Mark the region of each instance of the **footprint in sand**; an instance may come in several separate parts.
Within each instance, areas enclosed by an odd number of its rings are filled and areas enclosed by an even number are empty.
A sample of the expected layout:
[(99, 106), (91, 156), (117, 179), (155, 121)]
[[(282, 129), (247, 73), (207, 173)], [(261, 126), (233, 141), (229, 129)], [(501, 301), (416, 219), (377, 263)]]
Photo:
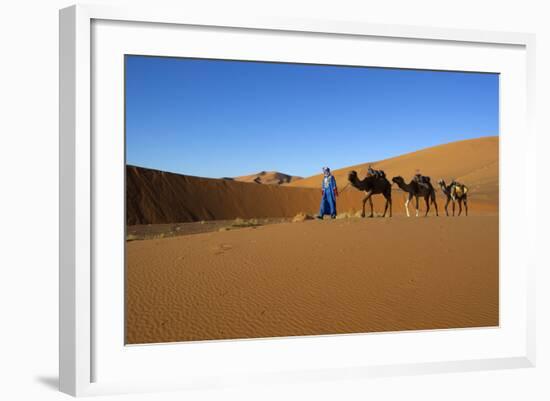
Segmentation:
[(213, 252), (215, 255), (219, 255), (223, 254), (228, 251), (232, 249), (232, 246), (228, 244), (220, 244), (213, 248)]
[(175, 258), (173, 262), (174, 266), (174, 267), (183, 266), (184, 256), (179, 256)]

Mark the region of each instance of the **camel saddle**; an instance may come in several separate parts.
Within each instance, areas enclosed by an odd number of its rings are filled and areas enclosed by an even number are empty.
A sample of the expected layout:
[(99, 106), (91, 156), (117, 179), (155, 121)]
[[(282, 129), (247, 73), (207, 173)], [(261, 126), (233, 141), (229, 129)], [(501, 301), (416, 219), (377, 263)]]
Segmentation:
[(430, 177), (417, 174), (416, 176), (415, 174), (415, 179), (418, 183), (423, 184), (428, 184), (432, 181), (430, 181)]
[(453, 198), (460, 197), (464, 196), (468, 191), (468, 189), (465, 185), (458, 183), (454, 183), (451, 189), (451, 196), (452, 194)]
[(369, 175), (374, 176), (377, 178), (385, 178), (386, 176), (385, 172), (382, 170), (377, 170), (370, 168), (369, 167), (368, 173)]

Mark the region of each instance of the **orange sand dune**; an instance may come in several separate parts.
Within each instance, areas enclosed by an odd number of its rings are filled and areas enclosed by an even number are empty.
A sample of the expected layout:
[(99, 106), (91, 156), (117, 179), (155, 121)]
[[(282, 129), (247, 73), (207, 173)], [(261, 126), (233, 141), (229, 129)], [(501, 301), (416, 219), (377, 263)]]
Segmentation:
[[(138, 167), (127, 166), (127, 225), (179, 223), (206, 220), (222, 220), (240, 218), (291, 217), (301, 212), (313, 214), (318, 211), (321, 194), (320, 188), (322, 179), (320, 175), (294, 181), (281, 185), (263, 185), (235, 180), (202, 178), (170, 173)], [(409, 180), (418, 168), (423, 174), (431, 176), (435, 183), (440, 177), (448, 180), (455, 178), (469, 186), (470, 209), (472, 213), (498, 212), (498, 137), (488, 137), (442, 145), (374, 163), (375, 168), (384, 169), (390, 179), (395, 175), (402, 175)], [(340, 169), (333, 171), (341, 192), (337, 205), (338, 211), (354, 213), (360, 210), (364, 194), (347, 184), (347, 173), (352, 170), (357, 170), (361, 178), (365, 175), (368, 163)], [(395, 186), (393, 192), (395, 215), (404, 213), (405, 194)], [(373, 196), (376, 212), (381, 213), (384, 205), (383, 196)], [(442, 212), (445, 199), (438, 189), (438, 202)], [(278, 173), (265, 173), (266, 183), (276, 178)], [(257, 175), (237, 178), (254, 181)], [(420, 208), (425, 208), (421, 201)]]
[[(332, 172), (340, 186), (347, 181), (347, 174), (353, 170), (357, 171), (361, 179), (365, 176), (370, 163), (374, 168), (384, 170), (390, 180), (394, 176), (401, 175), (408, 181), (412, 178), (418, 168), (423, 175), (431, 176), (434, 185), (441, 178), (448, 182), (453, 178), (469, 186), (470, 190), (469, 196), (470, 200), (498, 204), (498, 184), (499, 170), (498, 166), (499, 154), (499, 142), (498, 137), (483, 137), (475, 139), (461, 141), (435, 146), (381, 161), (363, 164), (337, 169)], [(294, 187), (318, 187), (322, 177), (320, 174), (300, 180), (294, 181), (286, 185)]]
[[(262, 185), (219, 179), (211, 179), (181, 175), (137, 167), (127, 166), (127, 225), (148, 224), (160, 224), (188, 222), (205, 220), (226, 220), (238, 218), (292, 217), (301, 212), (313, 214), (318, 211), (321, 195), (320, 189), (286, 187), (273, 185)], [(339, 206), (342, 211), (358, 206), (363, 196), (357, 191), (349, 191), (340, 198)]]
[[(389, 177), (400, 175), (409, 180), (417, 169), (434, 179), (458, 179), (470, 187), (470, 217), (403, 218), (405, 194), (393, 186), (394, 218), (380, 219), (341, 218), (360, 209), (364, 194), (347, 184), (347, 173), (354, 169), (363, 177), (369, 163), (334, 170), (341, 194), (337, 203), (339, 218), (335, 220), (258, 225), (232, 224), (230, 231), (198, 228), (202, 223), (194, 223), (192, 233), (176, 236), (181, 226), (172, 224), (208, 220), (222, 220), (291, 217), (301, 212), (313, 214), (319, 209), (321, 176), (310, 177), (280, 185), (259, 185), (254, 182), (194, 177), (135, 167), (127, 166), (127, 221), (129, 225), (154, 224), (147, 228), (148, 237), (136, 235), (127, 243), (126, 288), (126, 341), (131, 344), (163, 342), (449, 328), (495, 326), (499, 324), (498, 227), (498, 138), (490, 137), (442, 145), (374, 163), (375, 168), (384, 169)], [(164, 234), (166, 227), (177, 232), (169, 238), (155, 239), (154, 233)], [(383, 198), (379, 195), (374, 198), (376, 212), (382, 212)], [(444, 214), (442, 193), (437, 191), (440, 214)]]
[(296, 180), (302, 179), (302, 177), (294, 176), (274, 171), (262, 171), (255, 174), (243, 176), (236, 177), (232, 180), (243, 182), (255, 183), (259, 184), (278, 185), (292, 182)]
[(461, 218), (438, 218), (348, 219), (277, 224), (222, 232), (214, 232), (164, 239), (127, 242), (126, 341), (131, 344), (199, 340), (247, 338), (429, 329), (492, 326), (499, 325), (498, 215)]

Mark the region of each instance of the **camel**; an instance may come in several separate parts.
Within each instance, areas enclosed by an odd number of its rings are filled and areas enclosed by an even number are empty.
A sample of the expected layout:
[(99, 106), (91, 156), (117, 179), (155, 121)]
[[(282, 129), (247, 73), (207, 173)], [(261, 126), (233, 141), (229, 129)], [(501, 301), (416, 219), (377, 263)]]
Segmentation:
[(391, 184), (385, 177), (369, 174), (362, 180), (359, 179), (356, 171), (351, 171), (348, 176), (348, 180), (352, 186), (361, 191), (365, 191), (366, 195), (362, 202), (362, 212), (361, 216), (365, 218), (365, 205), (368, 199), (370, 206), (371, 212), (369, 217), (373, 217), (373, 208), (372, 195), (381, 194), (385, 197), (386, 201), (383, 216), (381, 217), (385, 217), (389, 205), (389, 217), (392, 217), (392, 211)]
[(451, 200), (452, 202), (452, 207), (453, 217), (455, 214), (455, 203), (458, 202), (459, 208), (458, 216), (460, 216), (462, 211), (462, 202), (464, 202), (465, 211), (465, 215), (468, 216), (468, 208), (467, 197), (468, 187), (462, 184), (459, 184), (453, 180), (448, 186), (442, 178), (438, 182), (443, 192), (447, 197), (445, 207), (445, 211), (447, 216), (449, 216), (448, 211), (448, 205)]
[(429, 212), (430, 208), (430, 201), (434, 204), (435, 208), (436, 216), (438, 216), (438, 208), (435, 195), (435, 190), (432, 185), (429, 181), (423, 184), (418, 183), (417, 181), (413, 180), (408, 184), (405, 181), (402, 176), (392, 177), (392, 181), (397, 184), (400, 188), (408, 194), (405, 206), (407, 217), (410, 217), (408, 205), (412, 198), (415, 197), (416, 203), (416, 218), (419, 214), (418, 201), (419, 197), (423, 197), (426, 203), (426, 211), (425, 216), (427, 216)]

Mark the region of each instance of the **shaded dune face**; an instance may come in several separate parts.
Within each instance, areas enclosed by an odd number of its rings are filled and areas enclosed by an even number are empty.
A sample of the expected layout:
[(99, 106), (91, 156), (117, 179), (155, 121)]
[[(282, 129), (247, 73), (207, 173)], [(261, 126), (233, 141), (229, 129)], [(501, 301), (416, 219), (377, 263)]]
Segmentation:
[[(206, 220), (220, 220), (240, 218), (292, 217), (300, 213), (315, 214), (320, 208), (322, 174), (302, 179), (275, 172), (262, 172), (258, 174), (230, 179), (213, 179), (189, 176), (131, 166), (126, 167), (126, 209), (128, 225), (179, 223)], [(402, 175), (408, 182), (418, 168), (424, 174), (432, 177), (432, 183), (442, 178), (448, 181), (454, 178), (469, 186), (468, 196), (471, 212), (498, 212), (498, 137), (488, 137), (441, 145), (371, 164), (376, 168), (385, 170), (387, 177)], [(338, 212), (354, 213), (360, 210), (364, 193), (348, 185), (348, 174), (353, 170), (357, 171), (359, 180), (365, 177), (369, 163), (333, 170), (340, 192), (337, 204)], [(393, 184), (394, 214), (404, 213), (402, 206), (406, 195)], [(385, 203), (384, 198), (376, 194), (373, 198), (375, 211), (381, 211)], [(440, 190), (436, 188), (437, 199), (443, 207), (445, 199)], [(291, 181), (280, 185), (259, 185), (258, 183), (275, 183), (287, 179)]]
[[(179, 223), (199, 221), (260, 218), (269, 217), (293, 217), (300, 213), (316, 214), (318, 210), (321, 197), (320, 183), (318, 188), (293, 188), (274, 185), (263, 185), (220, 179), (212, 179), (188, 176), (136, 167), (127, 166), (127, 188), (126, 209), (128, 225)], [(358, 191), (350, 190), (340, 196), (338, 204), (342, 211), (359, 207), (363, 195)]]

